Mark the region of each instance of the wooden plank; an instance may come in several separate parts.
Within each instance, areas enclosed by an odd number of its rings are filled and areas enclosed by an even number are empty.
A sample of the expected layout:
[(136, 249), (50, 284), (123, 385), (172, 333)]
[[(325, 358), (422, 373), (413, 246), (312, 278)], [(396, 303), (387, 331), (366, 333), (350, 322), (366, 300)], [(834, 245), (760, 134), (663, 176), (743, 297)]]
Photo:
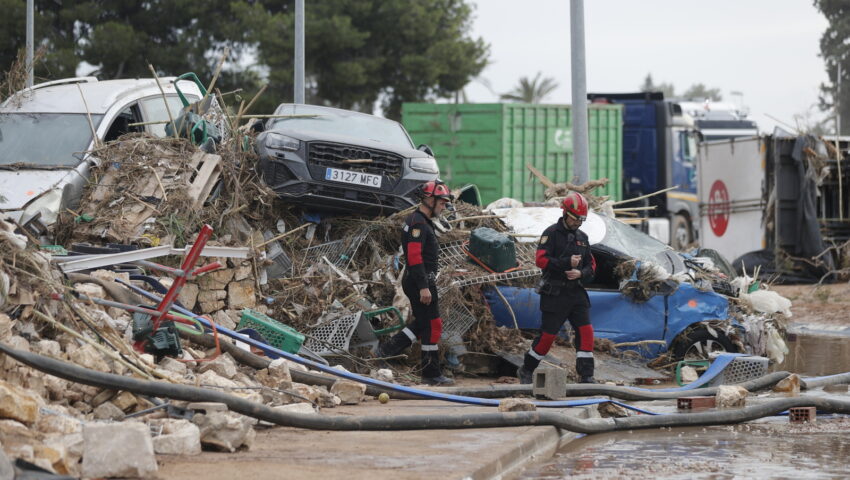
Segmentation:
[[(221, 171), (220, 165), (221, 157), (217, 155), (207, 154), (203, 154), (202, 162), (199, 166), (198, 172), (188, 189), (187, 193), (189, 197), (193, 202), (193, 209), (198, 210), (202, 207), (204, 202), (211, 192), (215, 184), (219, 179)], [(197, 155), (192, 157), (194, 160)]]

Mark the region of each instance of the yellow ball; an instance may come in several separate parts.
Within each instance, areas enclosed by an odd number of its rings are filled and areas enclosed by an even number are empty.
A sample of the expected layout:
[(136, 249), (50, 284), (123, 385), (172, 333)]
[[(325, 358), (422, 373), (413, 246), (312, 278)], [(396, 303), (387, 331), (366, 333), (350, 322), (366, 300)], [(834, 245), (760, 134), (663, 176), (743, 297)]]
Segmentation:
[(378, 397), (379, 402), (383, 404), (389, 403), (388, 402), (390, 398), (388, 394), (386, 393), (380, 393)]

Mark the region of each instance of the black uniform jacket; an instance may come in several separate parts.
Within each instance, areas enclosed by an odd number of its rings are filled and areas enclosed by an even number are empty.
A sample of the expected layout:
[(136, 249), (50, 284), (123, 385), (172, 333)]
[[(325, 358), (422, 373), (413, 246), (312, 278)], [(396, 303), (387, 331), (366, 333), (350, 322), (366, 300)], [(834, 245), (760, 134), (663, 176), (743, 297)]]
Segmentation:
[[(558, 222), (548, 227), (541, 236), (540, 241), (536, 254), (536, 263), (543, 271), (540, 293), (546, 295), (556, 295), (565, 294), (576, 288), (583, 290), (583, 284), (591, 283), (595, 274), (596, 263), (591, 251), (587, 235), (580, 230), (568, 230), (562, 218)], [(571, 255), (581, 255), (581, 261), (577, 268), (582, 274), (578, 280), (567, 280), (566, 271), (573, 269), (570, 261)]]
[(407, 271), (419, 290), (436, 284), (436, 274), (438, 270), (438, 243), (431, 220), (420, 211), (416, 210), (407, 217), (402, 228), (401, 239), (407, 264)]

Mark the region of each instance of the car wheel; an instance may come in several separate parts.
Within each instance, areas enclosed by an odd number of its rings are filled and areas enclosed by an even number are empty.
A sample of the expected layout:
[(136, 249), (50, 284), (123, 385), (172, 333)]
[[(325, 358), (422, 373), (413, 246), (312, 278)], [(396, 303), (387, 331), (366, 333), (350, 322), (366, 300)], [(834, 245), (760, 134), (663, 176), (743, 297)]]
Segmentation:
[(671, 224), (671, 239), (670, 246), (677, 250), (681, 250), (689, 245), (693, 242), (693, 235), (690, 220), (685, 216), (677, 213), (673, 218)]
[(717, 335), (716, 337), (704, 327), (700, 327), (681, 334), (674, 345), (673, 354), (677, 360), (704, 360), (709, 359), (709, 354), (713, 352), (730, 352), (734, 353), (738, 350), (732, 341), (724, 333), (715, 331)]

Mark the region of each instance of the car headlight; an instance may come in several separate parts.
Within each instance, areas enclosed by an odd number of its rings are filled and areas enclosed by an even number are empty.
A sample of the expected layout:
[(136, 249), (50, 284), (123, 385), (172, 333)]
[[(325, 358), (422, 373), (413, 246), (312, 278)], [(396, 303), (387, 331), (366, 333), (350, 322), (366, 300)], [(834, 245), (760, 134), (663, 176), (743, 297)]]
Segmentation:
[(277, 133), (271, 132), (267, 134), (265, 142), (266, 147), (271, 149), (293, 151), (297, 151), (300, 147), (300, 140), (284, 135)]
[(415, 171), (424, 173), (439, 174), (439, 168), (435, 159), (431, 158), (413, 158), (410, 162), (410, 168)]
[(60, 210), (62, 207), (62, 198), (63, 190), (55, 188), (46, 192), (25, 206), (20, 222), (25, 223), (36, 214), (41, 213), (41, 220), (45, 225), (49, 225), (55, 222)]

